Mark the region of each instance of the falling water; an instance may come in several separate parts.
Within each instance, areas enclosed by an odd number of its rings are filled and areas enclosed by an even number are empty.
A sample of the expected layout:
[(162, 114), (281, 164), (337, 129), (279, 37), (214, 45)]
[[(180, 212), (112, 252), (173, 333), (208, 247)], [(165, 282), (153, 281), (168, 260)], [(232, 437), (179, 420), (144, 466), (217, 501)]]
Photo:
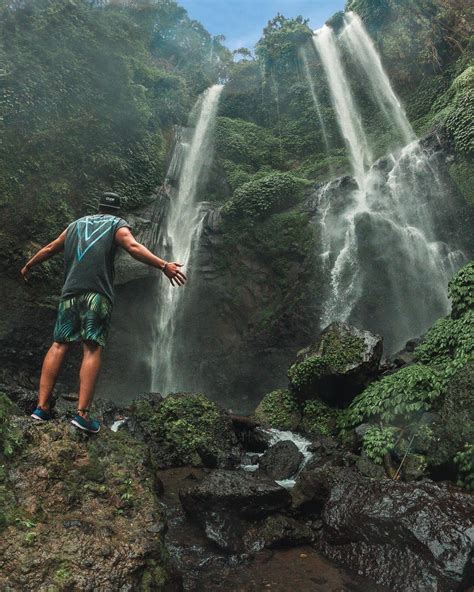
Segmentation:
[(399, 100), (392, 88), (388, 77), (383, 68), (380, 57), (359, 16), (353, 12), (349, 12), (344, 16), (345, 26), (341, 35), (342, 40), (346, 43), (352, 55), (362, 67), (367, 76), (375, 98), (381, 110), (389, 122), (396, 127), (403, 140), (403, 144), (407, 144), (413, 141), (416, 137)]
[(329, 144), (327, 132), (323, 117), (321, 109), (320, 102), (317, 95), (316, 90), (314, 83), (312, 79), (307, 56), (305, 48), (303, 48), (301, 52), (301, 56), (303, 63), (305, 74), (310, 90), (319, 122), (321, 129), (325, 146), (326, 153), (329, 153)]
[(450, 308), (445, 288), (449, 279), (466, 259), (461, 251), (439, 239), (435, 232), (438, 206), (445, 203), (446, 188), (436, 171), (436, 154), (422, 148), (413, 131), (383, 69), (380, 58), (360, 19), (356, 15), (348, 14), (342, 36), (353, 58), (360, 64), (368, 79), (380, 109), (403, 142), (393, 154), (374, 163), (360, 115), (344, 70), (336, 36), (330, 27), (325, 26), (314, 34), (313, 40), (326, 74), (340, 129), (348, 149), (355, 181), (352, 185), (338, 181), (327, 184), (319, 190), (318, 200), (320, 216), (321, 254), (324, 269), (328, 274), (328, 292), (324, 303), (321, 321), (322, 327), (336, 320), (346, 320), (380, 333), (384, 336), (387, 352), (393, 352), (400, 348), (408, 338), (422, 334), (435, 319), (446, 314)]
[[(172, 261), (181, 262), (186, 270), (190, 262), (193, 250), (199, 238), (205, 213), (196, 199), (200, 179), (206, 165), (210, 164), (213, 132), (219, 99), (223, 87), (215, 84), (204, 92), (193, 111), (198, 117), (189, 142), (185, 138), (177, 144), (171, 163), (175, 170), (174, 174), (177, 178), (177, 189), (170, 202), (162, 243), (165, 251), (171, 253)], [(151, 354), (152, 388), (160, 390), (165, 393), (178, 388), (179, 373), (175, 368), (176, 326), (176, 319), (179, 312), (184, 290), (188, 290), (190, 286), (174, 287), (163, 277), (161, 282), (155, 321), (156, 336)], [(180, 159), (174, 158), (181, 150), (183, 153)]]
[(342, 134), (350, 153), (353, 172), (358, 184), (362, 189), (365, 176), (366, 164), (372, 160), (365, 133), (363, 129), (360, 115), (355, 107), (355, 102), (347, 79), (345, 75), (334, 32), (331, 28), (326, 25), (316, 32), (313, 37), (313, 42), (320, 55), (321, 59), (328, 81), (334, 106)]

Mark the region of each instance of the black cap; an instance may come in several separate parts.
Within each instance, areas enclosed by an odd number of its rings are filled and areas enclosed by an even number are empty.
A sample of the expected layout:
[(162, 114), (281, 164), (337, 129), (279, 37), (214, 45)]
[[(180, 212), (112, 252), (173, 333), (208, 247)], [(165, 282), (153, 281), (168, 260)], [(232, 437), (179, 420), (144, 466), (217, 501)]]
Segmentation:
[(105, 192), (101, 195), (99, 203), (99, 207), (105, 207), (113, 209), (120, 209), (121, 202), (120, 197), (118, 194), (110, 192)]

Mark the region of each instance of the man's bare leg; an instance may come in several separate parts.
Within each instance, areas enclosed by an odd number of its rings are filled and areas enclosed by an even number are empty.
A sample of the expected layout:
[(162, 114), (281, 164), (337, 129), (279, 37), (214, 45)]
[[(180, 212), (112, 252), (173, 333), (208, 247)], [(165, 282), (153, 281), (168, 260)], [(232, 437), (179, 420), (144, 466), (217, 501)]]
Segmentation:
[[(95, 387), (101, 365), (102, 346), (92, 341), (87, 341), (83, 343), (83, 358), (80, 371), (80, 379), (79, 400), (78, 409), (88, 409), (93, 397)], [(87, 412), (83, 411), (79, 411), (80, 416), (87, 418)]]
[(46, 355), (43, 363), (39, 388), (39, 392), (38, 407), (44, 410), (49, 410), (49, 400), (56, 382), (64, 358), (70, 347), (70, 343), (65, 343), (53, 342), (53, 343)]

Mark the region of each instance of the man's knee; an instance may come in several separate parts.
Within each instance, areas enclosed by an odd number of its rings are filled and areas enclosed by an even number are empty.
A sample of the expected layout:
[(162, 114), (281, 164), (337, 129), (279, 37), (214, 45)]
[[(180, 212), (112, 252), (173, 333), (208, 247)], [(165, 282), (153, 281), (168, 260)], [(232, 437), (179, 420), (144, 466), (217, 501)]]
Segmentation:
[(83, 352), (89, 354), (98, 354), (101, 352), (102, 348), (98, 343), (92, 340), (84, 340), (83, 343)]
[(63, 353), (67, 352), (70, 346), (70, 343), (62, 342), (58, 342), (54, 341), (51, 347), (51, 349), (54, 351), (58, 353)]

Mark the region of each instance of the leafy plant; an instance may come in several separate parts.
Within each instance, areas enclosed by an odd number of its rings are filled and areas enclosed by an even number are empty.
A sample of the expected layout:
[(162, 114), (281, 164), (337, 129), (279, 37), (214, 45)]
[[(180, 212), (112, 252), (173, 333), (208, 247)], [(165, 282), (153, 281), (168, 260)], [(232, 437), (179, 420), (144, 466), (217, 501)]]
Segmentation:
[(463, 267), (458, 273), (453, 276), (448, 285), (448, 292), (452, 305), (452, 311), (451, 316), (456, 319), (469, 311), (474, 311), (474, 260)]
[(434, 400), (440, 395), (442, 388), (442, 382), (438, 373), (430, 368), (419, 364), (415, 364), (399, 370), (395, 373), (386, 377), (372, 384), (356, 397), (339, 419), (339, 427), (344, 430), (351, 428), (369, 419), (376, 419), (385, 423), (404, 422), (413, 418), (417, 414), (430, 408)]
[(384, 427), (382, 428), (375, 426), (368, 429), (363, 436), (363, 449), (371, 460), (377, 464), (381, 464), (385, 455), (393, 449), (395, 445), (395, 437), (398, 430), (393, 427)]
[(293, 388), (300, 391), (305, 389), (311, 386), (315, 380), (328, 371), (328, 365), (323, 357), (316, 355), (312, 356), (308, 357), (301, 362), (296, 363), (291, 366), (288, 371), (288, 377)]
[(349, 364), (357, 363), (361, 361), (365, 346), (362, 338), (345, 332), (341, 333), (332, 330), (323, 337), (321, 352), (323, 358), (328, 366), (337, 371), (342, 371)]

